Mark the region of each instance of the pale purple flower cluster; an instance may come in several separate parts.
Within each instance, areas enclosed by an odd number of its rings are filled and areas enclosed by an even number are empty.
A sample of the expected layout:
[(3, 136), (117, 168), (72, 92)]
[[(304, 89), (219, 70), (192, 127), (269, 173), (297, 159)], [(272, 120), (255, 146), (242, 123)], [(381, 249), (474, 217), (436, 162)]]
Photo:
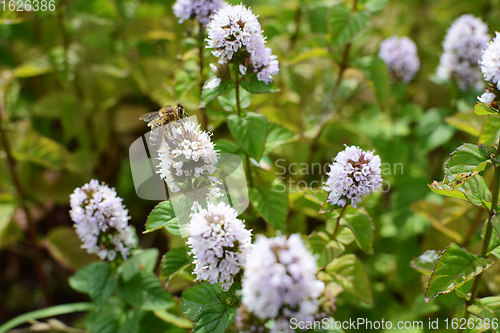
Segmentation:
[(460, 17), (451, 25), (445, 38), (443, 45), (444, 52), (441, 57), (439, 66), (437, 72), (438, 77), (445, 79), (451, 79), (455, 80), (461, 90), (465, 91), (473, 87), (478, 90), (482, 89), (484, 84), (479, 69), (478, 62), (481, 58), (482, 53), (490, 39), (488, 32), (488, 28), (482, 20), (471, 15), (467, 14)]
[(480, 63), (482, 72), (485, 80), (490, 82), (495, 85), (497, 90), (500, 90), (500, 33), (496, 31), (496, 37), (492, 41), (488, 43), (486, 48), (482, 56)]
[(104, 184), (100, 184), (95, 178), (80, 188), (76, 188), (74, 192), (70, 195), (71, 215), (77, 233), (83, 243), (82, 248), (86, 249), (88, 253), (95, 253), (103, 260), (113, 261), (118, 252), (124, 260), (128, 256), (130, 249), (136, 246), (136, 240), (133, 228), (128, 225), (129, 217), (128, 212), (122, 203), (122, 199), (118, 197), (115, 189), (111, 188)]
[(210, 21), (214, 13), (218, 10), (227, 4), (222, 0), (177, 0), (173, 7), (173, 11), (175, 16), (179, 18), (179, 24), (193, 17), (202, 24), (206, 26)]
[[(201, 176), (208, 178), (213, 185), (220, 183), (213, 175), (217, 169), (216, 164), (218, 161), (218, 151), (216, 150), (209, 133), (200, 130), (200, 126), (188, 119), (165, 125), (169, 127), (165, 131), (165, 138), (158, 152), (159, 156), (159, 163), (157, 173), (165, 180), (171, 191), (175, 193), (180, 191), (180, 185), (191, 179), (197, 178)], [(219, 190), (214, 187), (214, 191)]]
[(406, 83), (413, 79), (420, 66), (420, 64), (415, 43), (406, 36), (399, 38), (397, 36), (393, 36), (381, 42), (380, 47), (379, 56), (386, 64), (390, 74), (397, 80), (400, 80)]
[(248, 311), (261, 319), (275, 319), (275, 325), (271, 332), (292, 332), (290, 325), (290, 319), (295, 317), (299, 321), (311, 321), (318, 308), (318, 299), (324, 288), (324, 283), (316, 278), (316, 262), (314, 258), (306, 249), (299, 234), (293, 234), (288, 239), (282, 235), (274, 238), (259, 237), (255, 243), (253, 249), (247, 257), (242, 286), (242, 302)]
[(229, 62), (239, 64), (239, 70), (242, 75), (246, 74), (248, 70), (257, 74), (258, 80), (268, 83), (273, 80), (272, 75), (276, 75), (279, 71), (279, 63), (276, 56), (272, 54), (272, 50), (266, 47), (266, 41), (258, 19), (251, 10), (242, 5), (232, 6), (229, 5), (216, 12), (207, 27), (208, 33), (207, 43), (208, 42), (207, 48), (213, 48), (212, 53), (219, 58), (219, 63), (224, 64)]
[(228, 291), (234, 281), (234, 277), (241, 269), (245, 263), (245, 259), (252, 246), (251, 241), (251, 231), (247, 230), (242, 220), (237, 218), (238, 213), (235, 209), (223, 202), (216, 205), (209, 203), (207, 209), (203, 209), (199, 212), (193, 214), (187, 229), (191, 235), (188, 239), (187, 244), (192, 248), (191, 252), (194, 256), (194, 261), (195, 267), (193, 272), (199, 281), (203, 281), (207, 280), (212, 284), (220, 282), (223, 290)]
[(369, 195), (372, 191), (376, 191), (382, 184), (381, 171), (381, 162), (380, 157), (372, 152), (365, 152), (359, 148), (354, 146), (346, 146), (345, 150), (338, 153), (333, 164), (330, 165), (329, 177), (325, 184), (324, 189), (330, 192), (328, 196), (328, 201), (333, 205), (345, 206), (349, 199), (353, 207), (356, 208), (362, 196)]

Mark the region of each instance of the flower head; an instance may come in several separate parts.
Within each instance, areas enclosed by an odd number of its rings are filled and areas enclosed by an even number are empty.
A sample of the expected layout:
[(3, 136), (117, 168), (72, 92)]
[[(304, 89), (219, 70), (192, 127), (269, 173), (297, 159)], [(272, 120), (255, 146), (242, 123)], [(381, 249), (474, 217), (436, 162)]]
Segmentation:
[(478, 63), (485, 48), (487, 43), (490, 39), (487, 26), (482, 20), (471, 15), (467, 14), (460, 17), (451, 25), (445, 38), (443, 45), (444, 52), (440, 59), (440, 64), (437, 71), (437, 75), (443, 79), (454, 79), (461, 90), (465, 91), (473, 87), (478, 90), (482, 89), (483, 83)]
[(128, 224), (129, 217), (128, 212), (122, 203), (122, 199), (118, 197), (116, 191), (104, 184), (100, 184), (94, 179), (80, 188), (76, 188), (74, 192), (70, 195), (70, 202), (71, 208), (70, 215), (75, 224), (76, 231), (83, 243), (82, 248), (86, 249), (88, 253), (96, 253), (103, 260), (113, 261), (118, 253), (124, 259), (126, 259), (131, 248), (136, 245), (136, 240), (133, 229)]
[(328, 201), (333, 205), (345, 206), (349, 198), (353, 207), (356, 208), (357, 204), (361, 201), (361, 197), (367, 195), (376, 190), (382, 185), (381, 170), (381, 162), (380, 157), (372, 152), (366, 152), (357, 147), (353, 146), (347, 147), (347, 145), (345, 150), (338, 153), (335, 158), (335, 162), (330, 166), (329, 177), (325, 184), (324, 189), (329, 192)]
[(480, 63), (482, 72), (485, 80), (490, 82), (494, 85), (496, 85), (496, 89), (500, 91), (500, 33), (496, 31), (496, 36), (487, 46), (482, 56)]
[(251, 72), (256, 73), (258, 80), (268, 83), (272, 81), (272, 75), (276, 75), (279, 71), (279, 64), (275, 55), (272, 55), (272, 50), (266, 47), (266, 42), (259, 22), (251, 10), (242, 5), (232, 6), (228, 5), (217, 12), (213, 17), (207, 27), (208, 33), (208, 48), (213, 48), (212, 53), (219, 58), (219, 64), (234, 63), (238, 64), (239, 72), (243, 75), (247, 74), (247, 69)]
[(194, 256), (195, 260), (194, 262), (195, 266), (194, 273), (200, 281), (208, 280), (212, 284), (220, 282), (223, 290), (228, 291), (234, 281), (234, 277), (241, 269), (245, 262), (245, 258), (251, 247), (251, 231), (247, 230), (242, 220), (237, 218), (238, 213), (235, 209), (221, 201), (218, 205), (208, 204), (208, 208), (194, 214), (188, 226), (188, 230), (191, 235), (188, 239), (187, 244), (192, 248), (191, 252)]
[(253, 249), (248, 256), (242, 283), (242, 302), (248, 311), (262, 319), (276, 319), (273, 332), (290, 332), (290, 319), (295, 317), (299, 321), (311, 321), (318, 308), (318, 299), (324, 288), (324, 283), (316, 279), (316, 263), (314, 258), (306, 249), (299, 235), (294, 233), (287, 239), (283, 235), (273, 238), (259, 237), (255, 243)]
[(417, 49), (415, 43), (406, 36), (399, 38), (396, 36), (392, 36), (382, 42), (380, 46), (379, 57), (384, 60), (392, 77), (398, 80), (401, 80), (406, 83), (412, 80), (419, 68), (420, 64), (417, 53)]
[(180, 23), (193, 17), (201, 23), (206, 26), (214, 13), (225, 5), (225, 2), (222, 0), (177, 0), (173, 7), (173, 11), (175, 16), (179, 18), (179, 23)]
[(200, 126), (188, 119), (187, 120), (178, 122), (178, 127), (174, 124), (165, 125), (168, 127), (165, 131), (166, 138), (163, 142), (158, 152), (159, 156), (159, 163), (157, 172), (167, 182), (172, 192), (178, 192), (182, 184), (189, 180), (203, 176), (215, 183), (219, 183), (213, 174), (217, 169), (216, 164), (218, 161), (218, 152), (210, 138), (210, 134), (200, 130)]

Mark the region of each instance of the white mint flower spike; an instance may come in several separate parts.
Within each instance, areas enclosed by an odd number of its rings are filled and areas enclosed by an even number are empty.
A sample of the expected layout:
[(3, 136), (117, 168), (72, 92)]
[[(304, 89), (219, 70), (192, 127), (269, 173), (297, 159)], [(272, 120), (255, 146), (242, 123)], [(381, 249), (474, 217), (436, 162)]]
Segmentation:
[(71, 215), (77, 233), (83, 243), (82, 248), (86, 249), (88, 253), (95, 253), (103, 260), (113, 261), (119, 252), (123, 259), (126, 259), (131, 249), (136, 246), (136, 240), (133, 228), (128, 225), (129, 216), (128, 212), (122, 203), (122, 199), (118, 197), (116, 191), (104, 184), (100, 184), (94, 179), (80, 188), (76, 188), (73, 194), (70, 195)]
[(256, 73), (258, 80), (268, 83), (273, 81), (272, 75), (276, 75), (279, 71), (279, 63), (276, 56), (272, 54), (272, 50), (266, 47), (266, 41), (257, 17), (253, 14), (251, 10), (242, 5), (232, 6), (229, 5), (216, 12), (207, 27), (208, 34), (207, 43), (207, 48), (215, 49), (211, 52), (219, 59), (219, 64), (234, 63), (238, 64), (239, 71), (243, 75), (247, 74), (247, 69), (251, 72)]
[(490, 39), (488, 32), (488, 28), (482, 20), (471, 15), (467, 14), (460, 17), (451, 25), (445, 38), (443, 45), (444, 52), (440, 59), (440, 64), (437, 71), (437, 76), (445, 80), (450, 79), (455, 80), (462, 91), (465, 91), (473, 87), (478, 90), (482, 89), (484, 85), (479, 68), (478, 62), (481, 58), (482, 53)]
[(338, 153), (335, 158), (335, 162), (330, 166), (329, 177), (325, 184), (324, 189), (330, 192), (328, 196), (328, 201), (333, 205), (338, 205), (343, 207), (347, 204), (347, 200), (350, 200), (353, 207), (356, 208), (362, 197), (375, 191), (382, 185), (381, 170), (381, 162), (380, 157), (372, 152), (365, 152), (359, 148), (354, 146), (346, 146), (345, 150)]
[(299, 321), (311, 321), (318, 308), (318, 299), (324, 288), (324, 283), (316, 279), (316, 262), (314, 258), (306, 249), (299, 234), (293, 234), (288, 239), (282, 235), (274, 238), (259, 237), (247, 258), (242, 285), (242, 302), (249, 312), (261, 319), (275, 319), (275, 324), (272, 332), (292, 332), (290, 325), (290, 319), (295, 318)]
[(399, 38), (397, 36), (393, 36), (381, 42), (380, 47), (379, 56), (386, 64), (390, 74), (397, 80), (401, 80), (406, 83), (411, 81), (414, 77), (420, 66), (420, 64), (417, 53), (417, 49), (415, 43), (406, 36)]
[(170, 123), (165, 131), (166, 138), (163, 142), (158, 152), (159, 156), (159, 163), (157, 173), (159, 173), (161, 178), (165, 180), (170, 187), (171, 191), (175, 192), (181, 190), (178, 186), (187, 180), (202, 177), (211, 177), (217, 169), (216, 165), (218, 161), (218, 152), (210, 138), (210, 134), (200, 130), (200, 126), (188, 119), (183, 121), (178, 121), (179, 126)]
[(175, 16), (179, 18), (179, 23), (180, 23), (193, 17), (199, 22), (205, 26), (206, 26), (211, 19), (214, 13), (218, 10), (227, 4), (222, 0), (177, 0), (173, 7), (173, 11)]
[(237, 218), (238, 213), (235, 209), (221, 201), (218, 205), (208, 204), (208, 208), (193, 214), (190, 222), (188, 226), (188, 230), (191, 235), (186, 242), (191, 248), (191, 252), (194, 256), (194, 260), (195, 268), (193, 272), (196, 276), (196, 280), (203, 281), (207, 280), (211, 285), (220, 282), (223, 290), (227, 292), (233, 283), (235, 275), (238, 274), (245, 263), (245, 259), (252, 246), (251, 241), (251, 231), (247, 230), (242, 220)]
[(500, 33), (496, 31), (496, 37), (490, 42), (488, 44), (482, 56), (480, 63), (482, 72), (485, 80), (490, 82), (495, 85), (497, 90), (500, 90)]

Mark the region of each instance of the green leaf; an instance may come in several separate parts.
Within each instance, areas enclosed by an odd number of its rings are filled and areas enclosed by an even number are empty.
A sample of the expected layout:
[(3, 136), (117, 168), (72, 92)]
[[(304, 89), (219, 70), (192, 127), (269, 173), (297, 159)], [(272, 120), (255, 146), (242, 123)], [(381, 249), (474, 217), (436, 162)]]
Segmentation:
[(19, 149), (13, 152), (16, 159), (23, 161), (27, 161), (51, 169), (59, 170), (68, 166), (68, 157), (69, 155), (65, 147), (52, 139), (30, 132), (31, 134), (27, 135), (23, 141)]
[(258, 161), (260, 161), (264, 151), (267, 133), (268, 124), (266, 116), (250, 112), (244, 116), (240, 117), (236, 115), (230, 115), (227, 120), (229, 129), (237, 144), (251, 157)]
[(491, 217), (490, 222), (492, 225), (492, 226), (497, 233), (497, 234), (500, 239), (500, 213), (497, 213)]
[(193, 333), (224, 333), (227, 328), (235, 321), (237, 307), (233, 306), (229, 307), (225, 305), (220, 302), (214, 302), (203, 306), (196, 316), (193, 328)]
[(351, 11), (341, 4), (331, 7), (330, 16), (328, 20), (329, 32), (327, 36), (327, 41), (332, 48), (337, 48), (349, 42), (365, 28), (369, 20), (369, 16), (365, 11), (361, 11), (351, 14)]
[(329, 8), (328, 6), (320, 5), (315, 5), (313, 2), (311, 7), (307, 8), (306, 13), (311, 30), (314, 33), (321, 33), (323, 34), (327, 32), (327, 16)]
[(433, 250), (427, 250), (421, 255), (417, 258), (414, 258), (410, 263), (410, 267), (428, 276), (431, 276), (433, 270), (436, 262), (440, 255), (437, 251)]
[(338, 284), (347, 292), (353, 295), (364, 302), (369, 304), (373, 304), (373, 297), (368, 276), (363, 264), (352, 254), (348, 254), (336, 259), (326, 267), (326, 272), (330, 274), (334, 282)]
[(382, 10), (386, 5), (388, 1), (389, 0), (367, 0), (367, 1), (363, 3), (363, 8), (370, 12), (376, 12)]
[(265, 221), (269, 223), (275, 230), (285, 231), (286, 219), (288, 212), (288, 196), (286, 191), (277, 190), (281, 187), (273, 183), (266, 183), (249, 189), (249, 197), (250, 201), (256, 210), (261, 214)]
[(69, 279), (69, 285), (75, 290), (84, 293), (88, 293), (97, 306), (101, 305), (109, 298), (116, 288), (117, 282), (117, 278), (114, 270), (113, 270), (108, 262), (100, 261), (98, 262), (94, 262), (84, 267)]
[(149, 272), (153, 272), (155, 267), (158, 256), (158, 251), (155, 247), (151, 249), (135, 251), (132, 256), (123, 262), (120, 267), (120, 274), (124, 281), (128, 281), (134, 277), (138, 272), (142, 271)]
[(427, 303), (433, 298), (443, 294), (448, 293), (480, 274), (494, 264), (492, 260), (473, 255), (465, 251), (453, 242), (444, 251), (437, 261), (428, 284), (425, 294), (425, 300)]
[(468, 143), (465, 143), (456, 149), (450, 156), (450, 157), (446, 163), (446, 167), (450, 172), (454, 174), (461, 173), (476, 173), (484, 170), (487, 164), (491, 163), (490, 158), (480, 146)]
[(18, 78), (28, 78), (45, 74), (53, 72), (57, 69), (51, 64), (46, 56), (41, 56), (36, 59), (32, 61), (27, 62), (17, 67), (13, 71), (14, 75)]
[(458, 112), (452, 116), (445, 118), (445, 121), (456, 128), (469, 134), (476, 137), (479, 137), (482, 126), (484, 119), (471, 112), (463, 113), (465, 112)]
[(259, 80), (254, 72), (250, 74), (245, 75), (241, 81), (241, 87), (247, 91), (252, 94), (271, 93), (279, 91), (276, 87), (274, 82), (270, 82), (266, 84), (265, 82)]
[(476, 113), (478, 115), (499, 115), (499, 112), (491, 108), (487, 105), (485, 103), (479, 102), (474, 106), (474, 113)]
[[(218, 97), (219, 103), (225, 111), (231, 112), (232, 111), (237, 112), (237, 108), (236, 95), (235, 90), (231, 90), (228, 94)], [(250, 106), (251, 102), (251, 94), (244, 90), (240, 90), (240, 106), (242, 110), (243, 110)]]
[(376, 102), (382, 110), (388, 110), (390, 106), (391, 95), (389, 79), (389, 76), (386, 65), (384, 61), (377, 57), (366, 57), (357, 61), (357, 66), (363, 71), (368, 81), (368, 83), (375, 97)]
[(31, 320), (33, 320), (56, 316), (66, 314), (77, 312), (89, 311), (93, 309), (93, 304), (89, 303), (73, 303), (67, 304), (54, 306), (22, 314), (8, 321), (0, 326), (0, 333), (4, 333), (18, 326)]
[(429, 187), (433, 192), (441, 195), (453, 197), (467, 200), (475, 206), (484, 206), (489, 210), (491, 207), (491, 194), (484, 180), (484, 178), (477, 174), (472, 177), (465, 177), (467, 180), (459, 182), (458, 184), (449, 184), (434, 181)]
[(214, 99), (229, 92), (236, 87), (236, 85), (234, 81), (228, 80), (223, 81), (216, 87), (212, 89), (208, 89), (206, 86), (210, 80), (207, 80), (204, 87), (203, 88), (201, 101), (206, 103), (213, 99)]
[(374, 225), (372, 220), (369, 215), (362, 213), (358, 213), (353, 215), (349, 214), (340, 220), (340, 224), (346, 227), (352, 231), (355, 238), (356, 243), (362, 250), (368, 254), (373, 254), (373, 242), (375, 237), (374, 230)]
[(321, 232), (314, 231), (309, 237), (308, 243), (311, 249), (313, 254), (318, 254), (319, 256), (317, 263), (318, 267), (323, 267), (330, 263), (334, 259), (341, 255), (344, 252), (345, 248), (343, 244), (339, 242), (331, 240), (328, 234)]
[(0, 248), (1, 248), (4, 242), (8, 237), (8, 227), (13, 216), (16, 208), (16, 205), (12, 203), (13, 204), (7, 203), (0, 203)]
[(189, 262), (186, 252), (186, 248), (178, 248), (176, 249), (172, 249), (165, 254), (162, 259), (161, 264), (161, 279), (164, 281), (170, 280), (171, 276), (183, 269)]
[(174, 235), (178, 236), (180, 235), (178, 222), (171, 202), (169, 201), (163, 201), (158, 204), (152, 211), (148, 217), (145, 227), (147, 229), (142, 233), (148, 233), (165, 227), (168, 231)]
[(294, 133), (286, 128), (281, 126), (274, 123), (268, 122), (268, 132), (265, 144), (264, 155), (268, 155), (271, 151), (280, 146), (286, 143), (292, 142), (298, 140)]
[(200, 284), (187, 288), (182, 294), (182, 302), (181, 309), (184, 315), (189, 319), (194, 320), (200, 308), (206, 304), (208, 304), (215, 300), (218, 300), (217, 294), (222, 293), (222, 290), (218, 284), (213, 285), (207, 284)]
[(81, 241), (76, 233), (74, 228), (69, 226), (58, 226), (51, 228), (44, 242), (45, 246), (53, 258), (57, 260), (60, 264), (73, 270), (77, 270), (99, 259), (96, 255), (91, 255), (81, 248)]
[[(482, 298), (478, 301), (468, 307), (467, 310), (474, 315), (481, 318), (486, 319), (490, 319), (490, 325), (494, 319), (497, 324), (500, 319), (500, 296), (493, 296), (491, 297), (486, 297)], [(498, 325), (491, 325), (492, 332), (500, 332)]]
[(164, 290), (159, 280), (153, 273), (145, 271), (141, 271), (127, 282), (121, 284), (117, 290), (117, 294), (134, 307), (144, 310), (162, 310), (168, 308), (173, 305), (173, 301), (171, 295)]
[(420, 143), (425, 154), (449, 141), (456, 131), (456, 129), (450, 125), (446, 123), (444, 119), (446, 118), (448, 112), (444, 109), (438, 108), (434, 108), (425, 112), (420, 121), (417, 128)]
[(488, 116), (485, 121), (482, 128), (479, 138), (478, 143), (483, 144), (488, 146), (493, 145), (497, 141), (500, 136), (500, 117), (494, 116)]

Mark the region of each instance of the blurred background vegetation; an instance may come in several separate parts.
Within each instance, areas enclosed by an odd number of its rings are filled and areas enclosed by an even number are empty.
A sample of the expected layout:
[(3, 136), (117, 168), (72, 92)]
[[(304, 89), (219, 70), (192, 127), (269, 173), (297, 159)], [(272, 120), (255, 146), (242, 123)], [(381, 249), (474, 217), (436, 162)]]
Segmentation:
[[(434, 78), (447, 28), (460, 15), (470, 13), (483, 19), (488, 24), (491, 37), (500, 27), (499, 17), (500, 1), (436, 0), (360, 0), (357, 6), (369, 12), (370, 22), (352, 43), (349, 61), (337, 96), (332, 96), (344, 49), (326, 48), (328, 8), (343, 1), (311, 0), (245, 0), (245, 4), (258, 15), (269, 45), (280, 62), (280, 73), (275, 78), (279, 93), (254, 96), (249, 110), (262, 113), (271, 121), (285, 127), (295, 134), (292, 140), (263, 158), (257, 176), (272, 179), (282, 170), (273, 161), (284, 159), (279, 165), (298, 163), (281, 176), (290, 181), (288, 231), (307, 233), (325, 227), (313, 205), (297, 191), (297, 182), (303, 180), (302, 185), (326, 178), (325, 167), (321, 173), (305, 174), (300, 163), (328, 163), (346, 144), (374, 150), (391, 169), (383, 176), (390, 184), (390, 190), (367, 198), (364, 203), (376, 225), (375, 256), (357, 253), (367, 267), (376, 305), (367, 305), (345, 294), (337, 303), (337, 320), (362, 317), (372, 320), (414, 320), (439, 316), (448, 319), (464, 302), (452, 293), (424, 304), (424, 277), (409, 266), (410, 261), (428, 249), (442, 250), (452, 241), (477, 249), (480, 238), (474, 229), (466, 236), (473, 222), (482, 218), (478, 209), (453, 199), (444, 199), (432, 193), (426, 185), (443, 177), (443, 165), (450, 153), (463, 142), (477, 142), (482, 119), (471, 112), (478, 92), (461, 93), (453, 83), (438, 82)], [(55, 12), (0, 12), (0, 79), (1, 127), (8, 137), (15, 167), (30, 215), (28, 220), (20, 204), (3, 140), (0, 149), (0, 323), (24, 312), (49, 305), (85, 300), (84, 296), (69, 289), (67, 279), (75, 270), (96, 259), (82, 251), (69, 216), (69, 193), (94, 177), (114, 186), (127, 207), (143, 248), (157, 247), (161, 254), (184, 243), (166, 232), (141, 235), (146, 218), (157, 202), (142, 200), (135, 193), (128, 157), (129, 145), (148, 130), (139, 117), (168, 104), (183, 103), (190, 115), (200, 116), (197, 25), (193, 22), (178, 23), (172, 12), (173, 0), (57, 0)], [(416, 79), (406, 86), (390, 82), (386, 73), (367, 68), (365, 64), (377, 54), (380, 41), (393, 35), (407, 35), (417, 44), (421, 67)], [(210, 128), (222, 151), (231, 151), (230, 136), (225, 120), (230, 113), (222, 97), (207, 104)], [(485, 272), (489, 291), (500, 293), (499, 267)], [(45, 298), (33, 264), (35, 258), (46, 278), (49, 298)], [(189, 282), (178, 277), (168, 289), (178, 296)], [(35, 224), (34, 237), (29, 237), (29, 219)], [(216, 62), (207, 49), (206, 62)], [(61, 317), (71, 322), (75, 317)]]

